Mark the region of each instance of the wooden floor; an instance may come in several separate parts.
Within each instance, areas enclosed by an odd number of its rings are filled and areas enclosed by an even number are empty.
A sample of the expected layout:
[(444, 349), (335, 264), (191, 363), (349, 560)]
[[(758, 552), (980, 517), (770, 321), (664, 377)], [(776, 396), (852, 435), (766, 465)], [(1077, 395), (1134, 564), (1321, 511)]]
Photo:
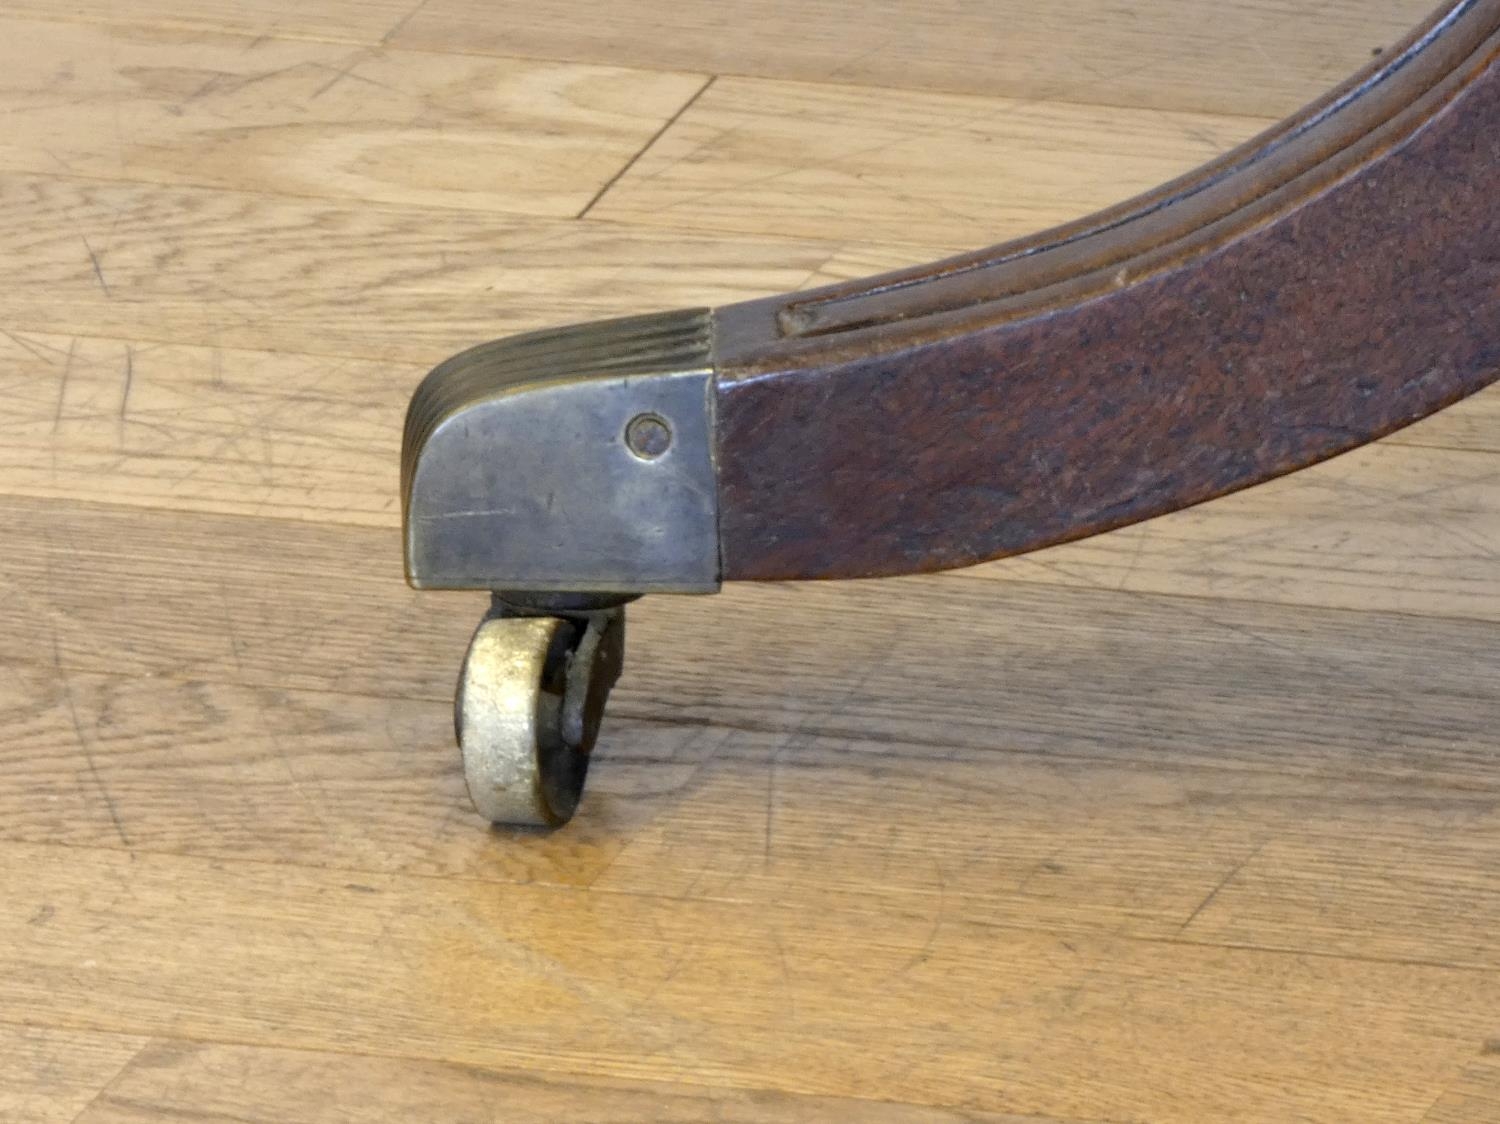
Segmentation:
[(621, 1121), (1500, 1122), (1500, 395), (1488, 394), (1374, 447), (1268, 487), (1092, 542), (945, 577), (835, 586), (732, 588), (716, 599), (651, 599), (632, 609), (631, 657), (578, 821), (552, 837), (488, 832), (468, 810), (451, 735), (450, 691), (482, 597), (413, 594), (402, 584), (395, 477), (404, 400), (425, 369), (457, 348), (519, 328), (754, 296), (866, 273), (1058, 222), (1144, 189), (1248, 137), (1392, 44), (1431, 0), (985, 0), (724, 0), (6, 0), (0, 10), (0, 924), (0, 1120), (39, 1124)]

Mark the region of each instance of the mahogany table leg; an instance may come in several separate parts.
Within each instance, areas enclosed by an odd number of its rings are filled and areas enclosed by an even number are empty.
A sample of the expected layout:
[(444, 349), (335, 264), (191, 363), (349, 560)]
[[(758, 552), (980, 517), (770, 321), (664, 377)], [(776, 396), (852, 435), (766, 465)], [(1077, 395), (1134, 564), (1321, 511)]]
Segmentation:
[[(809, 293), (532, 334), (475, 348), (439, 366), (414, 394), (405, 434), (403, 490), (407, 575), (417, 587), (503, 590), (502, 610), (480, 628), (466, 668), (457, 720), (475, 802), (491, 819), (556, 825), (571, 816), (617, 657), (624, 600), (647, 592), (708, 593), (725, 581), (877, 577), (965, 566), (1111, 530), (1254, 485), (1368, 443), (1500, 379), (1500, 0), (1458, 0), (1362, 74), (1254, 142), (1142, 198), (1054, 231), (917, 269)], [(565, 717), (588, 701), (588, 733)]]

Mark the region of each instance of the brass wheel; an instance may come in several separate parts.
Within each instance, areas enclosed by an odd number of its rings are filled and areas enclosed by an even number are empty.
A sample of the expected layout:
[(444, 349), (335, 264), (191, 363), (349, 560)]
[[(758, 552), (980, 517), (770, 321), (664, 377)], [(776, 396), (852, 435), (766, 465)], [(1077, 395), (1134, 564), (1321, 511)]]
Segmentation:
[(541, 616), (490, 615), (478, 627), (463, 665), (456, 699), (455, 724), (469, 793), (476, 810), (495, 824), (553, 828), (567, 823), (577, 809), (608, 692), (619, 676), (623, 659), (623, 613), (617, 610), (575, 619)]

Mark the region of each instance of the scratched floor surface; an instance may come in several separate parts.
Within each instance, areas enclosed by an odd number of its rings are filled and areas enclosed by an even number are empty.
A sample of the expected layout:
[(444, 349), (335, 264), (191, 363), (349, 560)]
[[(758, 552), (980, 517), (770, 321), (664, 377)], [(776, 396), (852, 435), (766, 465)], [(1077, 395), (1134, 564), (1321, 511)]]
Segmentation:
[(1494, 1124), (1500, 1108), (1500, 396), (1489, 394), (1364, 451), (1262, 489), (1096, 541), (955, 575), (866, 585), (752, 588), (633, 607), (630, 659), (579, 820), (553, 837), (487, 832), (468, 811), (450, 731), (452, 681), (482, 598), (410, 593), (401, 582), (395, 463), (404, 401), (425, 368), (455, 349), (505, 332), (606, 315), (727, 301), (906, 264), (1067, 219), (1155, 184), (1245, 139), (1360, 65), (1423, 15), (1428, 0), (1182, 0), (722, 2), (511, 0), (7, 0), (0, 12), (0, 718), (0, 1120), (37, 1124), (658, 1121), (1086, 1122), (1325, 1121)]

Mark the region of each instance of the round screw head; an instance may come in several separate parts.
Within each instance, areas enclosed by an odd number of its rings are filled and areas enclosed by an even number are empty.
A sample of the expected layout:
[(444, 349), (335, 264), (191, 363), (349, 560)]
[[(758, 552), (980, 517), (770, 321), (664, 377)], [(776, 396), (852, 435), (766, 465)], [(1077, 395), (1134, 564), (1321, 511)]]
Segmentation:
[(672, 431), (668, 422), (657, 414), (647, 413), (634, 417), (626, 427), (626, 443), (632, 453), (642, 460), (655, 460), (665, 454), (671, 446)]

